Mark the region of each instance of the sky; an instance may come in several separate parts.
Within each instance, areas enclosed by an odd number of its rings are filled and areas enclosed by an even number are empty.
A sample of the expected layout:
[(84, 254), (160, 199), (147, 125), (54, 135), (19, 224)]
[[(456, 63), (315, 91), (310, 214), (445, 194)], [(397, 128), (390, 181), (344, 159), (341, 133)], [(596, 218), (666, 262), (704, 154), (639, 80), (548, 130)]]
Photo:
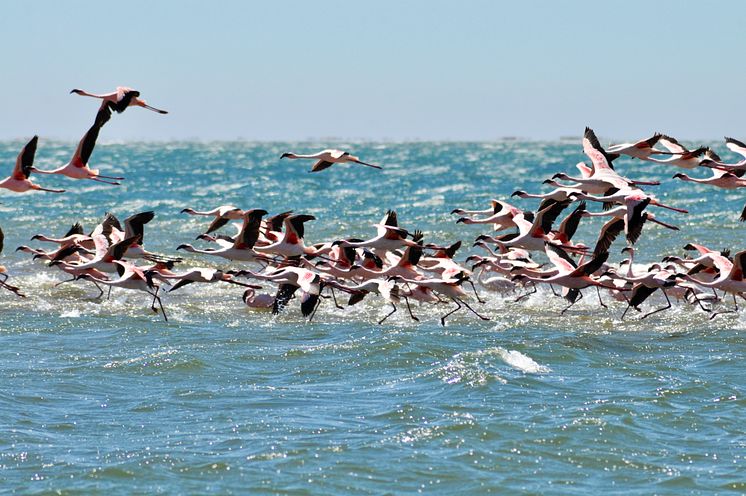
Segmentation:
[(165, 116), (134, 108), (110, 122), (110, 135), (125, 140), (480, 140), (496, 140), (507, 136), (541, 140), (580, 135), (587, 124), (600, 135), (618, 139), (641, 138), (659, 130), (680, 138), (718, 139), (724, 135), (746, 138), (743, 115), (746, 108), (746, 66), (744, 62), (746, 2), (656, 1), (441, 1), (435, 0), (307, 1), (63, 1), (36, 0), (32, 2), (5, 2), (0, 20), (0, 39), (5, 67), (0, 82), (1, 106), (0, 139), (24, 138), (36, 134), (49, 139), (78, 140), (93, 120), (98, 102), (68, 93), (73, 87), (103, 94), (121, 85), (136, 88), (151, 105), (171, 111)]

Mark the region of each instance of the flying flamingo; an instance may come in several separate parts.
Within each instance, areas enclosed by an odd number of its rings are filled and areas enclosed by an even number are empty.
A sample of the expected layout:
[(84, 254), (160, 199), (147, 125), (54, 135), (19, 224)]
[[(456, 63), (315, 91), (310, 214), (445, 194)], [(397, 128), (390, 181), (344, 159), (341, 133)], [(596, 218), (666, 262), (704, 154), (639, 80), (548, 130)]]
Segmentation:
[(178, 245), (177, 250), (183, 250), (194, 253), (198, 253), (222, 257), (234, 261), (248, 261), (263, 260), (267, 257), (258, 253), (253, 249), (256, 242), (259, 237), (259, 232), (261, 224), (261, 218), (268, 212), (260, 209), (247, 210), (243, 214), (243, 223), (241, 231), (233, 242), (223, 240), (219, 238), (217, 240), (222, 248), (201, 250), (195, 248), (189, 244)]
[(397, 311), (396, 303), (399, 303), (401, 298), (404, 298), (410, 316), (415, 322), (420, 320), (413, 314), (409, 304), (408, 297), (401, 293), (401, 289), (397, 283), (398, 277), (389, 277), (385, 279), (372, 279), (355, 286), (350, 286), (346, 288), (359, 292), (352, 295), (349, 300), (348, 305), (353, 305), (363, 300), (366, 295), (371, 292), (381, 296), (392, 305), (392, 311), (378, 321), (378, 325), (380, 325)]
[(675, 139), (665, 135), (659, 137), (659, 142), (673, 154), (669, 159), (663, 159), (647, 158), (648, 161), (666, 165), (666, 164), (688, 169), (693, 169), (699, 166), (701, 161), (698, 157), (705, 153), (708, 148), (700, 147), (691, 151), (682, 145)]
[[(95, 181), (113, 185), (119, 185), (118, 180), (123, 180), (123, 177), (113, 177), (101, 175), (97, 169), (90, 169), (87, 164), (94, 149), (99, 132), (101, 128), (111, 118), (111, 112), (108, 107), (103, 107), (98, 112), (94, 123), (81, 140), (73, 156), (68, 164), (57, 169), (46, 171), (36, 169), (32, 169), (34, 172), (46, 174), (60, 174), (75, 179), (90, 179)], [(103, 179), (110, 179), (115, 181), (114, 183)]]
[(87, 274), (83, 274), (78, 277), (81, 279), (88, 279), (112, 287), (120, 287), (126, 289), (139, 290), (153, 296), (153, 303), (150, 308), (156, 312), (155, 303), (157, 301), (159, 305), (165, 321), (168, 321), (160, 296), (158, 294), (159, 287), (153, 284), (152, 278), (148, 273), (137, 267), (131, 263), (114, 260), (120, 278), (112, 280), (103, 279)]
[[(560, 312), (560, 316), (583, 297), (579, 290), (592, 286), (603, 287), (609, 289), (618, 289), (611, 286), (607, 286), (591, 277), (593, 273), (599, 270), (608, 258), (608, 252), (604, 252), (594, 256), (591, 260), (579, 266), (560, 248), (546, 243), (546, 254), (558, 271), (555, 275), (547, 277), (536, 277), (520, 274), (513, 276), (514, 281), (528, 280), (536, 283), (555, 284), (567, 288), (573, 296), (569, 298), (570, 304)], [(599, 292), (599, 302), (604, 306), (600, 299)], [(578, 290), (577, 293), (571, 290)]]
[[(6, 267), (1, 265), (0, 266), (0, 277), (2, 277), (2, 280), (0, 280), (0, 286), (12, 292), (21, 297), (25, 297), (25, 295), (21, 294), (19, 288), (8, 284), (7, 283), (8, 276)], [(0, 231), (0, 252), (1, 254), (3, 249), (4, 243), (4, 234), (1, 228)]]
[(317, 161), (309, 172), (316, 172), (321, 171), (330, 167), (336, 163), (346, 163), (351, 162), (382, 170), (382, 167), (361, 161), (358, 157), (350, 155), (349, 152), (333, 149), (327, 149), (320, 152), (313, 154), (302, 155), (293, 153), (283, 153), (280, 158), (299, 159), (316, 159)]
[(167, 114), (167, 111), (158, 109), (148, 105), (145, 101), (139, 98), (140, 92), (131, 88), (125, 87), (117, 87), (116, 91), (105, 94), (94, 94), (78, 89), (73, 89), (70, 93), (74, 93), (78, 95), (103, 99), (101, 107), (108, 107), (120, 114), (130, 106), (138, 106), (163, 114)]
[(715, 312), (711, 314), (710, 319), (714, 318), (718, 315), (725, 313), (734, 313), (738, 311), (736, 296), (746, 299), (743, 295), (746, 290), (746, 280), (744, 280), (744, 270), (746, 270), (746, 251), (742, 251), (734, 254), (734, 261), (732, 262), (726, 257), (716, 252), (710, 252), (699, 258), (709, 258), (719, 271), (718, 277), (710, 282), (705, 282), (688, 274), (682, 275), (683, 279), (693, 282), (703, 287), (722, 290), (723, 292), (732, 294), (734, 303), (734, 309), (725, 311)]
[(241, 220), (243, 217), (244, 211), (232, 205), (223, 205), (208, 211), (197, 211), (191, 208), (185, 208), (181, 210), (181, 213), (185, 213), (197, 216), (214, 216), (215, 218), (204, 234), (208, 234), (218, 229), (226, 224), (231, 220)]
[(736, 163), (724, 163), (719, 156), (710, 150), (706, 152), (705, 157), (699, 164), (706, 167), (721, 168), (730, 171), (736, 170), (741, 171), (746, 170), (746, 144), (733, 138), (725, 137), (726, 146), (729, 150), (742, 156), (744, 158)]
[(646, 273), (637, 276), (631, 273), (631, 262), (626, 275), (619, 273), (611, 268), (606, 274), (611, 274), (617, 279), (634, 284), (628, 305), (621, 317), (622, 321), (630, 308), (640, 311), (639, 306), (650, 296), (657, 290), (661, 290), (667, 302), (666, 306), (650, 311), (640, 318), (644, 319), (651, 315), (665, 310), (671, 307), (670, 300), (665, 290), (676, 285), (677, 273), (670, 268), (674, 266), (663, 267), (659, 264), (653, 264)]
[(482, 315), (475, 311), (464, 299), (467, 295), (461, 286), (466, 279), (461, 272), (455, 278), (443, 279), (434, 278), (428, 279), (409, 279), (401, 277), (395, 277), (394, 280), (403, 282), (412, 285), (420, 286), (441, 294), (449, 298), (457, 305), (456, 308), (448, 312), (441, 317), (441, 323), (444, 327), (447, 317), (460, 310), (464, 306), (482, 320), (490, 320), (489, 318)]
[(655, 145), (663, 135), (659, 133), (655, 133), (652, 137), (632, 143), (625, 143), (614, 145), (610, 145), (607, 149), (608, 152), (614, 154), (621, 154), (636, 158), (643, 160), (647, 160), (652, 155), (672, 155), (672, 153), (659, 150), (654, 148)]
[(46, 189), (34, 183), (29, 179), (31, 172), (37, 170), (33, 168), (33, 163), (37, 146), (38, 136), (34, 136), (22, 149), (17, 158), (15, 166), (12, 175), (0, 182), (0, 188), (7, 189), (16, 192), (25, 192), (31, 190), (36, 190), (57, 193), (62, 193), (66, 190)]

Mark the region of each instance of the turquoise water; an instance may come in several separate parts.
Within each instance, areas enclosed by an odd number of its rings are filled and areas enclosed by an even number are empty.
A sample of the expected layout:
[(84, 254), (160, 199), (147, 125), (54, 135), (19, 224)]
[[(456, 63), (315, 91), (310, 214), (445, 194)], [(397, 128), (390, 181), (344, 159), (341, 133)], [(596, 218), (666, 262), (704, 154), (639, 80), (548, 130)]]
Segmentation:
[[(423, 229), (429, 242), (471, 241), (482, 229), (455, 223), (454, 207), (485, 208), (490, 197), (505, 198), (514, 190), (542, 191), (540, 181), (558, 171), (572, 171), (583, 156), (578, 143), (384, 143), (153, 143), (99, 144), (91, 164), (109, 175), (126, 175), (126, 184), (120, 188), (50, 176), (38, 178), (46, 186), (68, 188), (67, 195), (0, 193), (0, 225), (7, 235), (2, 260), (29, 298), (0, 293), (0, 491), (20, 494), (133, 493), (429, 494), (526, 493), (597, 494), (600, 487), (621, 494), (746, 493), (743, 364), (746, 322), (741, 315), (723, 315), (710, 322), (705, 313), (681, 305), (643, 321), (619, 320), (623, 305), (598, 308), (591, 294), (560, 319), (563, 302), (543, 291), (522, 302), (482, 290), (489, 302), (477, 308), (493, 320), (483, 323), (467, 313), (457, 313), (441, 328), (439, 307), (415, 307), (419, 325), (398, 311), (382, 327), (375, 324), (389, 309), (374, 297), (341, 312), (325, 302), (312, 324), (304, 321), (296, 307), (277, 317), (243, 307), (240, 288), (192, 285), (164, 297), (169, 323), (150, 313), (142, 295), (115, 290), (110, 301), (93, 299), (97, 292), (84, 282), (53, 287), (63, 277), (15, 249), (37, 233), (61, 235), (78, 219), (89, 231), (107, 210), (123, 218), (141, 210), (154, 210), (157, 218), (146, 227), (145, 247), (166, 254), (195, 237), (210, 221), (178, 213), (183, 207), (206, 208), (228, 203), (276, 212), (291, 209), (318, 217), (306, 229), (310, 243), (337, 237), (368, 237), (387, 208), (396, 209), (403, 227)], [(662, 186), (650, 189), (666, 202), (691, 210), (689, 216), (661, 210), (659, 217), (682, 227), (675, 233), (646, 225), (637, 261), (649, 263), (694, 241), (740, 251), (744, 226), (737, 221), (744, 195), (670, 180), (675, 172), (656, 165), (621, 159), (617, 169), (637, 179), (665, 179)], [(307, 174), (310, 163), (277, 160), (283, 151), (305, 152), (328, 146), (348, 148), (386, 170), (337, 166), (321, 174)], [(75, 144), (40, 141), (36, 164), (44, 169), (66, 162)], [(0, 142), (0, 162), (8, 173), (23, 142)], [(576, 238), (592, 245), (602, 221), (585, 219)], [(186, 254), (187, 264), (231, 267), (213, 260)], [(514, 204), (535, 209), (536, 201), (515, 199)], [(621, 260), (619, 242), (612, 248), (612, 261)]]

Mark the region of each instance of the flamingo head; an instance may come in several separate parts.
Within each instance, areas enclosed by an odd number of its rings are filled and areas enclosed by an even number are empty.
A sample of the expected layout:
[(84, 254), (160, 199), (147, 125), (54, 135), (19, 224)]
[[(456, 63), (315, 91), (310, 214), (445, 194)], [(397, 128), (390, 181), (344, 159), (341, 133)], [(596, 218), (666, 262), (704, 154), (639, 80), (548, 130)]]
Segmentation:
[(518, 196), (523, 197), (527, 194), (525, 191), (517, 190), (511, 194), (511, 198), (512, 197)]

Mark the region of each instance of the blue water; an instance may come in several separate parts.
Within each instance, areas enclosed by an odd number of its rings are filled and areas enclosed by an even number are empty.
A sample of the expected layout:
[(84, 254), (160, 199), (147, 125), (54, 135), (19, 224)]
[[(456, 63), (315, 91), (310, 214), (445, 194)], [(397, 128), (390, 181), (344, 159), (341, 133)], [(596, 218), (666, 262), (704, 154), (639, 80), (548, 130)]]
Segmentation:
[[(105, 174), (128, 176), (119, 188), (51, 176), (37, 179), (47, 186), (68, 188), (67, 195), (0, 193), (0, 225), (7, 235), (2, 260), (29, 298), (22, 299), (0, 292), (0, 491), (21, 494), (137, 493), (308, 494), (482, 493), (597, 494), (600, 488), (620, 494), (746, 493), (744, 406), (744, 317), (731, 314), (709, 321), (705, 313), (679, 304), (644, 321), (620, 319), (622, 304), (599, 309), (591, 293), (562, 318), (557, 315), (565, 303), (544, 290), (523, 302), (482, 290), (489, 302), (477, 308), (493, 320), (484, 323), (468, 313), (457, 313), (441, 328), (442, 307), (415, 307), (422, 323), (413, 323), (402, 310), (381, 326), (375, 324), (389, 309), (374, 297), (341, 312), (325, 302), (312, 324), (304, 321), (296, 307), (277, 317), (243, 307), (240, 288), (192, 285), (164, 297), (169, 323), (150, 312), (144, 296), (116, 289), (110, 300), (98, 300), (92, 286), (81, 282), (54, 287), (64, 277), (15, 249), (37, 233), (60, 235), (79, 219), (89, 231), (107, 210), (122, 218), (141, 210), (154, 210), (157, 218), (145, 228), (148, 249), (170, 255), (180, 243), (190, 242), (210, 221), (178, 213), (183, 207), (208, 208), (221, 204), (310, 213), (319, 219), (307, 225), (307, 241), (369, 236), (386, 209), (396, 209), (404, 228), (421, 228), (432, 243), (469, 242), (486, 229), (454, 223), (453, 207), (486, 208), (489, 198), (506, 198), (514, 189), (547, 190), (539, 182), (558, 171), (571, 171), (583, 157), (578, 142), (432, 143), (384, 144), (368, 143), (101, 143), (90, 162)], [(688, 216), (661, 210), (659, 217), (682, 227), (680, 233), (647, 226), (639, 243), (639, 262), (650, 262), (693, 241), (740, 251), (744, 226), (737, 221), (745, 195), (670, 180), (674, 171), (647, 163), (619, 159), (618, 169), (633, 178), (665, 180), (654, 190), (661, 200), (692, 211)], [(308, 174), (309, 163), (277, 160), (283, 151), (305, 152), (329, 146), (351, 149), (385, 170), (336, 166), (324, 173)], [(75, 145), (41, 140), (36, 164), (44, 169), (66, 162)], [(0, 164), (9, 173), (22, 142), (0, 142)], [(592, 245), (602, 220), (583, 221), (577, 239)], [(188, 254), (187, 265), (242, 267)], [(611, 261), (620, 261), (621, 240), (613, 247)], [(536, 201), (515, 199), (515, 204), (535, 209)]]

